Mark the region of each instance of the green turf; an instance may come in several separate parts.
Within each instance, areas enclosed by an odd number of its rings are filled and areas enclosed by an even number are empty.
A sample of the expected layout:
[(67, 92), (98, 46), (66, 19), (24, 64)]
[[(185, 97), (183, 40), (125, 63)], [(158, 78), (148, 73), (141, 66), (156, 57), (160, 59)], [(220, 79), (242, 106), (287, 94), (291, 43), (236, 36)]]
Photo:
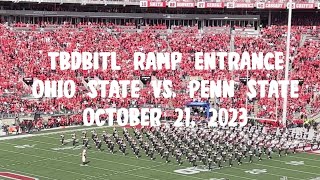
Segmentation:
[[(175, 170), (190, 168), (190, 164), (186, 162), (180, 166), (171, 158), (171, 162), (167, 164), (158, 155), (155, 160), (151, 160), (146, 157), (143, 151), (141, 151), (142, 158), (136, 159), (128, 146), (129, 155), (125, 156), (120, 153), (111, 154), (107, 151), (100, 152), (94, 147), (88, 150), (87, 155), (90, 162), (87, 167), (80, 166), (81, 160), (81, 149), (53, 150), (53, 148), (71, 147), (71, 142), (64, 146), (60, 146), (60, 134), (43, 134), (45, 135), (0, 141), (0, 172), (11, 172), (41, 179), (62, 180), (75, 180), (79, 179), (98, 180), (174, 180), (217, 180), (221, 178), (227, 178), (233, 180), (278, 180), (285, 176), (287, 179), (302, 180), (310, 180), (318, 177), (320, 180), (320, 156), (305, 153), (291, 154), (286, 157), (278, 157), (273, 153), (273, 159), (269, 160), (265, 159), (259, 163), (256, 158), (252, 164), (247, 163), (248, 160), (243, 160), (244, 164), (240, 166), (235, 165), (231, 168), (225, 166), (224, 168), (206, 172), (202, 171), (196, 171), (199, 173), (187, 175), (175, 172)], [(254, 169), (267, 171), (259, 174), (251, 174), (247, 172)], [(303, 165), (289, 165), (285, 163), (293, 161), (303, 161)], [(66, 129), (60, 131), (70, 131), (65, 134), (67, 139), (71, 139), (70, 130)], [(20, 145), (34, 145), (33, 147), (17, 148)], [(81, 134), (79, 130), (77, 134), (79, 138)], [(102, 131), (101, 127), (98, 131)], [(122, 134), (121, 130), (118, 134)]]

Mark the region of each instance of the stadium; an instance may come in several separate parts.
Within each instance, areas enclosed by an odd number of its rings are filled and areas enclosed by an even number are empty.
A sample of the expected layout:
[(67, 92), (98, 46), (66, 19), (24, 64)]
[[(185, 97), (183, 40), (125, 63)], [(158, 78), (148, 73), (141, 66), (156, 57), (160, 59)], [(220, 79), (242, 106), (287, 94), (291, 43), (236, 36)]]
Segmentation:
[[(320, 14), (320, 1), (314, 0), (0, 0), (0, 180), (87, 180), (243, 180), (320, 180)], [(248, 59), (252, 58), (252, 64), (239, 54), (246, 54)], [(100, 123), (114, 119), (116, 123)], [(284, 88), (284, 82), (293, 82)], [(234, 54), (231, 58), (225, 54)], [(296, 89), (298, 97), (293, 95)]]

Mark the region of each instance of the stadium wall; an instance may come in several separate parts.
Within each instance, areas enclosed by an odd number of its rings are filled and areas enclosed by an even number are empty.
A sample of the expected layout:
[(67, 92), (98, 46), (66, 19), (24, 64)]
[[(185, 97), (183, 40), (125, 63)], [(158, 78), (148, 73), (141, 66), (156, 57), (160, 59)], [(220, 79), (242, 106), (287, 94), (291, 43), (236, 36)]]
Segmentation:
[(148, 13), (143, 13), (145, 14), (137, 13), (116, 13), (94, 12), (82, 12), (60, 11), (37, 11), (27, 10), (23, 11), (9, 10), (0, 10), (0, 15), (9, 15), (30, 16), (53, 17), (61, 16), (66, 17), (77, 17), (110, 18), (119, 18), (144, 19), (199, 19), (226, 19), (226, 16), (229, 20), (232, 19), (236, 20), (247, 19), (260, 19), (260, 15), (237, 15), (215, 14), (170, 14)]

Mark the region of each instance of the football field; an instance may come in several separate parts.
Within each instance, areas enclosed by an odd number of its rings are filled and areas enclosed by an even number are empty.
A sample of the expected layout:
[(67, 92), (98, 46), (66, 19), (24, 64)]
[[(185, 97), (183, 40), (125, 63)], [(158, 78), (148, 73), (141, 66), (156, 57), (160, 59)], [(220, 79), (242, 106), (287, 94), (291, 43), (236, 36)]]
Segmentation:
[[(277, 180), (281, 179), (298, 180), (320, 180), (320, 155), (316, 154), (304, 153), (290, 154), (287, 156), (278, 157), (276, 152), (272, 155), (273, 159), (269, 160), (264, 156), (262, 161), (258, 161), (255, 157), (252, 164), (248, 163), (248, 159), (243, 159), (243, 164), (239, 166), (235, 161), (233, 167), (228, 167), (227, 163), (223, 163), (223, 168), (219, 169), (215, 168), (210, 171), (199, 163), (197, 168), (193, 168), (185, 159), (181, 166), (176, 163), (174, 158), (170, 158), (171, 162), (167, 163), (157, 155), (155, 160), (152, 160), (146, 156), (143, 150), (141, 150), (141, 157), (137, 159), (128, 145), (128, 155), (126, 156), (118, 152), (111, 154), (103, 142), (103, 151), (98, 151), (91, 141), (91, 147), (87, 152), (88, 166), (80, 166), (81, 162), (82, 143), (80, 141), (78, 146), (74, 148), (70, 141), (72, 132), (76, 132), (78, 138), (80, 138), (82, 129), (72, 130), (63, 129), (55, 132), (42, 132), (37, 134), (27, 135), (22, 135), (18, 138), (6, 139), (0, 141), (0, 179), (11, 179), (30, 180), (34, 179), (53, 180), (126, 180), (221, 180), (225, 179), (238, 180)], [(60, 134), (64, 133), (66, 137), (67, 144), (62, 146), (60, 142)], [(102, 128), (96, 128), (96, 129), (101, 136)], [(89, 133), (93, 128), (87, 128)], [(112, 129), (107, 129), (110, 134)], [(119, 135), (122, 135), (122, 131), (119, 131)]]

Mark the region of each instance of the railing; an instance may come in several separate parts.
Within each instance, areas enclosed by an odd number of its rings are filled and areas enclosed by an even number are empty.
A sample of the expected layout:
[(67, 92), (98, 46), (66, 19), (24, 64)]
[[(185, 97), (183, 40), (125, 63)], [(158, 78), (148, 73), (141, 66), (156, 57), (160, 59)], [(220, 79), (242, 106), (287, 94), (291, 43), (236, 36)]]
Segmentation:
[(36, 115), (34, 114), (40, 114), (42, 116), (55, 116), (64, 115), (71, 114), (69, 115), (75, 114), (82, 113), (82, 111), (74, 111), (66, 110), (62, 110), (60, 111), (45, 112), (41, 112), (23, 113), (0, 113), (0, 119), (13, 119), (17, 117), (22, 118), (20, 119), (27, 118), (32, 118)]

